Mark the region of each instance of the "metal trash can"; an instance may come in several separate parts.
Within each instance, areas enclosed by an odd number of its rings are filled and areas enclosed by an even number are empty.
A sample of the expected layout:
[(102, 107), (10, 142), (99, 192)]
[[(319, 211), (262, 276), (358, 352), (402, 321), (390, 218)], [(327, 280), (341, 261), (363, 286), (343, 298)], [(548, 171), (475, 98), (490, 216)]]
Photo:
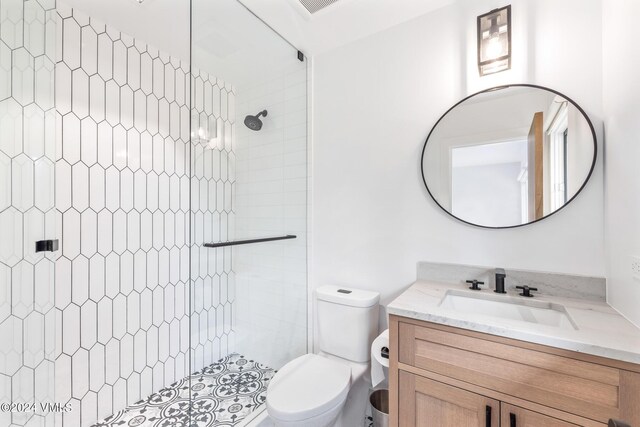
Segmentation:
[(369, 398), (373, 422), (373, 427), (389, 427), (389, 389), (378, 389), (371, 392)]

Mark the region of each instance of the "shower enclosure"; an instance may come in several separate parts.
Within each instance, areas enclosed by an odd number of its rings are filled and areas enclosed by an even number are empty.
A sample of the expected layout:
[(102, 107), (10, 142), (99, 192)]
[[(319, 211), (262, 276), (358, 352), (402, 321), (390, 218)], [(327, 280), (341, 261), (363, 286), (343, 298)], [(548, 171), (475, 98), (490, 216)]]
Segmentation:
[[(307, 62), (295, 49), (236, 0), (149, 1), (113, 0), (106, 8), (104, 0), (0, 0), (0, 394), (0, 425), (7, 426), (240, 425), (264, 408), (265, 389), (275, 370), (307, 350)], [(164, 33), (181, 26), (179, 16), (185, 16), (183, 38), (172, 44)], [(153, 24), (137, 25), (153, 15)]]

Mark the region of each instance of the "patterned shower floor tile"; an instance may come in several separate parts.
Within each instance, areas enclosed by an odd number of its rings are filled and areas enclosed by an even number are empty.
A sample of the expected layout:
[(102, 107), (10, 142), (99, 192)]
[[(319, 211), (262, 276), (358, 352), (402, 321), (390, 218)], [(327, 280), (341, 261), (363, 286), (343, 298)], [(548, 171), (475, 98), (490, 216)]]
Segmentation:
[(255, 361), (247, 359), (239, 354), (231, 354), (209, 366), (134, 404), (123, 410), (116, 413), (97, 423), (92, 427), (230, 427), (236, 425), (265, 402), (267, 386), (276, 371)]

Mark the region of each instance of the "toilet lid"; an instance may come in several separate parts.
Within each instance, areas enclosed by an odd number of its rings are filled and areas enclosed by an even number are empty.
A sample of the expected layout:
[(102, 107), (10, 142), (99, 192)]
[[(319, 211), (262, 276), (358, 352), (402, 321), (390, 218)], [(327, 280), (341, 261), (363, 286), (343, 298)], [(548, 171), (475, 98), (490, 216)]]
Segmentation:
[(336, 406), (345, 399), (348, 393), (351, 379), (351, 370), (348, 365), (313, 354), (308, 354), (297, 358), (285, 365), (270, 381), (267, 392), (267, 409), (270, 416), (283, 421), (298, 421), (310, 418), (327, 411)]

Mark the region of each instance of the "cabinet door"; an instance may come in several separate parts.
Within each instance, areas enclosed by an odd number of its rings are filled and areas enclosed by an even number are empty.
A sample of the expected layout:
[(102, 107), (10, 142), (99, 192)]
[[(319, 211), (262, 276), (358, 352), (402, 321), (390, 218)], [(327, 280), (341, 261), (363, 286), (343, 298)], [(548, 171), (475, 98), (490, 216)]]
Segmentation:
[(495, 400), (435, 381), (402, 371), (399, 371), (399, 427), (499, 427), (499, 402)]
[(576, 424), (571, 423), (557, 419), (515, 406), (503, 403), (501, 405), (501, 427), (577, 427)]

